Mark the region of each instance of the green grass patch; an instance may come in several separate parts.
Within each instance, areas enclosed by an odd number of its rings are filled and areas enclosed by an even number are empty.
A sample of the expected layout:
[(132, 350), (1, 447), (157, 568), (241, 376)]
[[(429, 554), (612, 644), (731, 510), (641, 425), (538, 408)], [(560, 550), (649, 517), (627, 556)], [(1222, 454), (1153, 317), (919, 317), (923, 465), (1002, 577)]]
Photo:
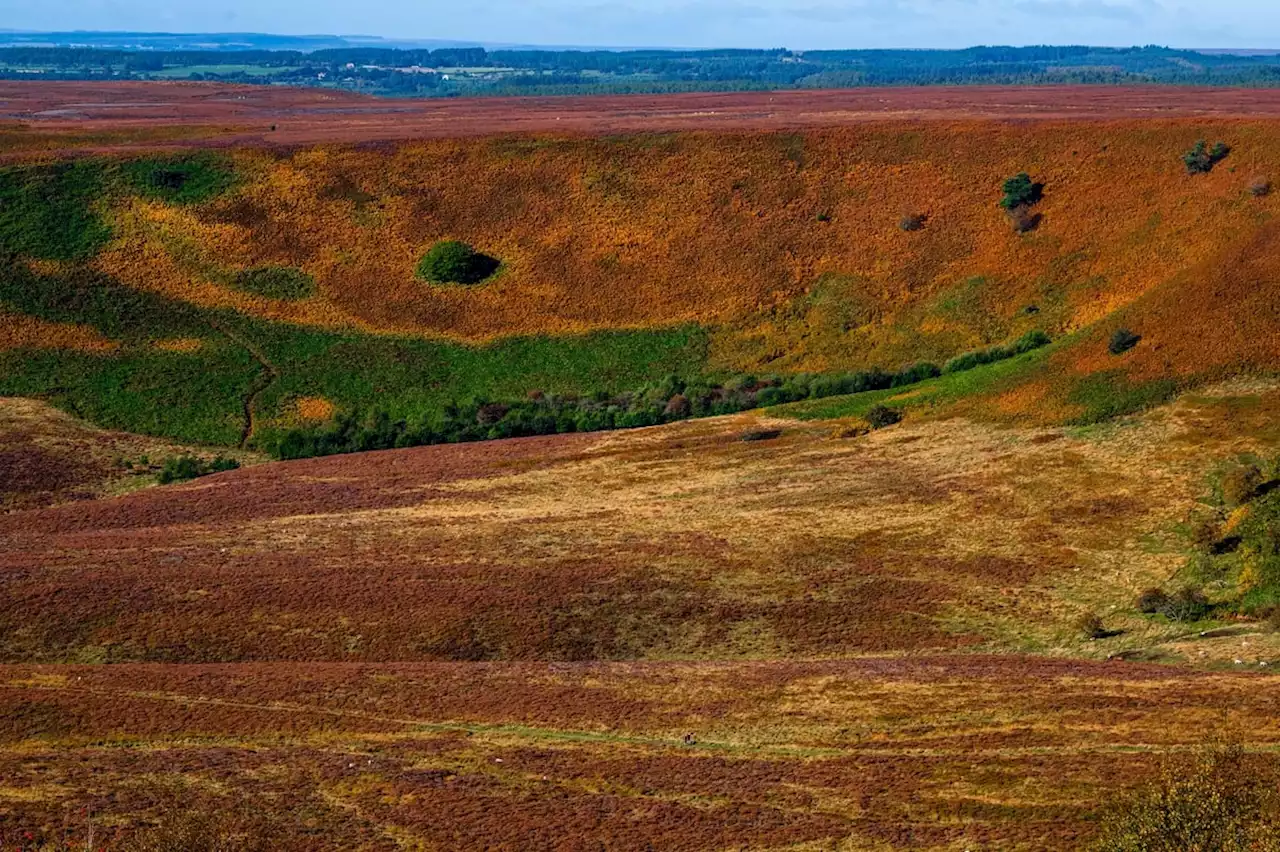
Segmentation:
[(768, 409), (770, 414), (804, 420), (820, 420), (865, 417), (876, 405), (885, 405), (895, 409), (907, 411), (939, 407), (973, 395), (997, 391), (1003, 386), (1011, 386), (1027, 372), (1041, 365), (1055, 347), (1050, 346), (995, 363), (983, 365), (966, 371), (951, 373), (910, 386), (800, 402)]
[(173, 204), (184, 205), (208, 202), (234, 187), (236, 177), (230, 162), (215, 153), (199, 152), (175, 157), (145, 158), (127, 161), (122, 164), (121, 170), (127, 186), (139, 195)]
[(238, 290), (267, 298), (288, 301), (299, 301), (313, 296), (316, 291), (316, 283), (312, 276), (294, 267), (260, 267), (239, 272), (234, 277), (233, 284)]
[(83, 267), (76, 268), (63, 275), (49, 276), (36, 274), (20, 263), (0, 264), (0, 302), (19, 312), (57, 323), (81, 323), (93, 326), (109, 338), (134, 343), (156, 339), (180, 337), (210, 337), (213, 333), (208, 321), (208, 312), (194, 306), (123, 286), (109, 277)]
[(244, 348), (227, 342), (202, 348), (199, 358), (145, 349), (127, 348), (110, 356), (51, 350), (0, 352), (0, 395), (44, 398), (65, 410), (105, 428), (178, 439), (184, 442), (229, 446), (238, 444), (243, 426), (243, 402), (259, 373), (260, 368)]
[[(256, 399), (256, 414), (269, 418), (282, 413), (299, 396), (322, 396), (347, 411), (381, 408), (397, 418), (434, 419), (451, 403), (480, 398), (523, 398), (531, 391), (561, 394), (620, 392), (674, 375), (692, 378), (702, 374), (706, 357), (706, 335), (697, 327), (510, 339), (484, 347), (434, 340), (326, 331), (257, 319), (226, 310), (206, 309), (126, 287), (108, 277), (81, 268), (65, 276), (42, 276), (16, 262), (0, 268), (0, 301), (6, 308), (54, 322), (86, 323), (125, 345), (113, 354), (92, 354), (55, 350), (0, 352), (0, 394), (43, 398), (105, 427), (199, 443), (236, 445), (244, 425), (244, 400), (262, 376), (263, 368), (240, 340), (262, 352), (279, 374)], [(205, 343), (197, 354), (159, 351), (149, 344), (164, 338), (197, 338)]]
[(1083, 406), (1085, 410), (1071, 421), (1071, 425), (1089, 425), (1124, 415), (1139, 412), (1164, 403), (1173, 398), (1179, 390), (1178, 383), (1172, 379), (1165, 378), (1133, 384), (1123, 370), (1113, 370), (1093, 374), (1078, 379), (1067, 398), (1068, 403)]
[(91, 159), (50, 165), (17, 166), (0, 169), (0, 253), (57, 261), (79, 261), (91, 257), (111, 238), (111, 230), (95, 209), (108, 186), (109, 178), (101, 162)]

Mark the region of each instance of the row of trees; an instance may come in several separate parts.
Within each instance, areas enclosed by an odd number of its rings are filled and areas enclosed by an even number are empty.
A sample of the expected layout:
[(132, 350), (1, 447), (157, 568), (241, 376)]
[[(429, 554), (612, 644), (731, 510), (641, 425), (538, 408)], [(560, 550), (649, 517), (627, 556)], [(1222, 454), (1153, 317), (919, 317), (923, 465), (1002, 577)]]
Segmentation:
[[(1056, 47), (982, 47), (963, 50), (879, 50), (794, 52), (789, 50), (625, 51), (488, 50), (479, 47), (411, 50), (364, 47), (315, 50), (135, 50), (31, 46), (0, 48), (0, 76), (41, 74), (49, 78), (112, 77), (138, 78), (200, 65), (200, 76), (258, 82), (333, 85), (346, 81), (392, 94), (442, 94), (553, 90), (566, 92), (628, 90), (791, 88), (888, 85), (1159, 82), (1237, 85), (1273, 85), (1280, 81), (1280, 57), (1213, 55), (1155, 47), (1130, 48)], [(432, 74), (403, 73), (411, 67), (466, 70), (480, 73), (445, 81)]]
[(531, 393), (526, 399), (497, 401), (483, 399), (447, 405), (440, 416), (422, 418), (416, 422), (396, 418), (384, 410), (342, 413), (330, 423), (300, 427), (261, 436), (258, 443), (276, 458), (289, 459), (436, 444), (652, 426), (697, 417), (716, 416), (799, 401), (905, 387), (948, 373), (958, 372), (1031, 351), (1050, 343), (1042, 332), (1031, 332), (1009, 346), (994, 347), (954, 359), (943, 366), (922, 362), (891, 373), (880, 369), (832, 375), (800, 374), (787, 377), (739, 376), (724, 382), (686, 380), (673, 375), (661, 382), (629, 393), (584, 396)]

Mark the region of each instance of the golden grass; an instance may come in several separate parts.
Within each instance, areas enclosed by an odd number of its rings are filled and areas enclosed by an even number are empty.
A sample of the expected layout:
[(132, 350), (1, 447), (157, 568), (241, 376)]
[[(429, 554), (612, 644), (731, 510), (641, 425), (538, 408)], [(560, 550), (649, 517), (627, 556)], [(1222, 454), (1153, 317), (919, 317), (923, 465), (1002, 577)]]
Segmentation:
[(40, 349), (60, 349), (103, 354), (112, 352), (119, 348), (118, 343), (107, 338), (90, 326), (67, 323), (56, 323), (21, 314), (6, 311), (0, 306), (0, 350), (29, 348)]

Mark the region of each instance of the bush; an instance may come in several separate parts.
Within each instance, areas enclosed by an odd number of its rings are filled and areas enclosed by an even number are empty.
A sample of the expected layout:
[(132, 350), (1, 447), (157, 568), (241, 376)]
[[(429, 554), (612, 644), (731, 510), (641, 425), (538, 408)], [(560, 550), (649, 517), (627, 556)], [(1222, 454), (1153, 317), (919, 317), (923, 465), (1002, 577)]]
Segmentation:
[(876, 405), (866, 413), (865, 418), (871, 427), (878, 430), (902, 422), (903, 414), (898, 410), (882, 405)]
[(1134, 348), (1141, 340), (1141, 336), (1136, 334), (1127, 328), (1120, 328), (1112, 336), (1108, 345), (1108, 351), (1113, 355), (1117, 356), (1125, 353)]
[(219, 456), (208, 462), (192, 456), (185, 455), (175, 458), (167, 459), (158, 478), (159, 484), (167, 484), (195, 479), (204, 476), (235, 469), (241, 467), (237, 461)]
[(1166, 765), (1159, 781), (1134, 794), (1105, 816), (1094, 852), (1242, 852), (1280, 849), (1280, 834), (1274, 783), (1255, 761), (1251, 761), (1238, 744), (1204, 746), (1194, 757)]
[(1267, 177), (1256, 177), (1250, 184), (1248, 190), (1253, 197), (1259, 198), (1268, 196), (1272, 190), (1272, 183)]
[(914, 384), (940, 376), (943, 372), (937, 365), (926, 362), (922, 362), (903, 369), (895, 375), (891, 383), (891, 387), (901, 387)]
[(1233, 508), (1244, 505), (1259, 495), (1265, 482), (1265, 478), (1260, 468), (1254, 463), (1233, 468), (1224, 475), (1221, 482), (1221, 491), (1223, 500), (1228, 507)]
[(262, 267), (242, 271), (236, 274), (234, 284), (237, 289), (267, 298), (290, 301), (299, 301), (315, 294), (315, 282), (312, 276), (295, 267)]
[(1216, 143), (1211, 150), (1206, 140), (1199, 140), (1192, 149), (1183, 155), (1183, 161), (1189, 174), (1206, 174), (1212, 171), (1213, 167), (1228, 156), (1231, 150), (1229, 146), (1222, 142)]
[(1160, 588), (1154, 587), (1140, 593), (1135, 603), (1136, 608), (1141, 614), (1154, 615), (1163, 612), (1170, 602), (1170, 596)]
[(1087, 612), (1082, 614), (1076, 619), (1075, 627), (1082, 637), (1088, 640), (1095, 640), (1106, 638), (1109, 634), (1104, 625), (1102, 620), (1096, 613)]
[(456, 241), (444, 241), (434, 245), (418, 264), (417, 276), (429, 282), (439, 284), (456, 284), (471, 285), (480, 283), (494, 275), (500, 266), (499, 260), (481, 253), (464, 243)]
[(1193, 587), (1185, 587), (1169, 597), (1159, 612), (1165, 616), (1171, 621), (1178, 622), (1194, 622), (1202, 620), (1210, 614), (1212, 608), (1203, 592)]
[(900, 229), (905, 232), (917, 232), (923, 230), (927, 221), (927, 215), (923, 214), (911, 214), (902, 218), (899, 224)]
[(1033, 182), (1028, 173), (1021, 173), (1005, 181), (1003, 185), (1004, 196), (1001, 202), (1002, 207), (1011, 212), (1020, 208), (1029, 208), (1039, 203), (1043, 197), (1044, 184)]
[(1217, 518), (1200, 518), (1192, 523), (1190, 531), (1190, 540), (1196, 549), (1203, 552), (1210, 552), (1221, 537), (1221, 525)]

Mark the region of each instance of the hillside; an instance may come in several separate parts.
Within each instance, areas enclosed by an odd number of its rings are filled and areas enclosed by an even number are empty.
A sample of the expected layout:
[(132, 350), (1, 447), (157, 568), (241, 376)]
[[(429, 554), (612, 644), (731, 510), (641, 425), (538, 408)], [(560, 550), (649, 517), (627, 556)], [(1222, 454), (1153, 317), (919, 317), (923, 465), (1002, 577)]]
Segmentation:
[[(1266, 184), (1280, 153), (1268, 120), (1173, 119), (1101, 122), (880, 122), (783, 134), (727, 132), (594, 137), (503, 137), (483, 140), (211, 150), (14, 162), (0, 172), (0, 242), (7, 254), (0, 304), (18, 331), (0, 338), (0, 394), (43, 396), (104, 426), (227, 446), (308, 421), (308, 413), (384, 410), (391, 418), (430, 421), (452, 402), (520, 400), (529, 395), (639, 392), (670, 374), (691, 381), (903, 367), (946, 359), (1039, 330), (1058, 342), (1027, 367), (991, 384), (973, 413), (1046, 423), (1085, 422), (1140, 408), (1197, 383), (1275, 364), (1273, 197), (1249, 190)], [(479, 287), (436, 286), (414, 276), (418, 261), (433, 243), (461, 239), (501, 262), (498, 275)], [(1046, 186), (1034, 230), (1017, 234), (998, 206), (1003, 180), (1024, 170)], [(1208, 174), (1188, 175), (1181, 158), (1198, 138), (1228, 142), (1231, 155)], [(1107, 339), (1121, 325), (1143, 338), (1123, 358), (1106, 354)]]
[(76, 87), (24, 89), (0, 137), (0, 842), (25, 848), (192, 849), (214, 837), (246, 850), (1081, 849), (1148, 782), (1187, 777), (1198, 750), (1221, 739), (1243, 749), (1224, 774), (1190, 778), (1228, 797), (1228, 782), (1277, 789), (1276, 669), (1280, 658), (1280, 227), (1270, 181), (1280, 173), (1280, 93), (1227, 91), (1201, 100), (1165, 90), (850, 92), (792, 98), (533, 100), (503, 119), (495, 102), (398, 106), (347, 96), (210, 87)]
[[(850, 440), (830, 425), (737, 416), (635, 431), (425, 448), (265, 465), (114, 499), (0, 516), (0, 563), (6, 575), (0, 674), (0, 811), (10, 824), (82, 838), (96, 818), (100, 836), (125, 837), (158, 821), (198, 832), (238, 832), (276, 849), (662, 848), (1079, 849), (1112, 799), (1155, 775), (1166, 760), (1202, 742), (1208, 725), (1265, 754), (1278, 742), (1273, 712), (1280, 633), (1224, 615), (1188, 625), (1138, 613), (1135, 594), (1188, 572), (1185, 518), (1205, 504), (1215, 466), (1240, 454), (1276, 449), (1276, 385), (1237, 382), (1116, 425), (1085, 430), (992, 428), (960, 420), (900, 426)], [(1090, 641), (1074, 624), (1086, 608), (1103, 614), (1108, 636)], [(742, 440), (765, 426), (782, 432), (773, 440)]]

